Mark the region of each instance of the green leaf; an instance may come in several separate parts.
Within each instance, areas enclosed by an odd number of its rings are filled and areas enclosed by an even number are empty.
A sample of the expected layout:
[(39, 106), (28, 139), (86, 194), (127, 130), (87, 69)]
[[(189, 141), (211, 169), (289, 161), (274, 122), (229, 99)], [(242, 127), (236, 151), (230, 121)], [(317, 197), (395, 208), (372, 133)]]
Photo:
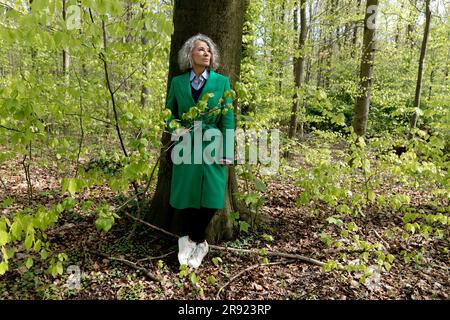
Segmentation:
[(395, 258), (392, 254), (388, 254), (387, 256), (387, 260), (388, 258), (389, 263), (392, 263)]
[(338, 125), (345, 126), (345, 115), (342, 113), (340, 113), (336, 115), (331, 119), (332, 123), (334, 123)]
[(4, 261), (0, 263), (0, 275), (2, 275), (6, 273), (7, 270), (8, 272), (8, 263), (5, 261)]
[(245, 196), (244, 200), (247, 205), (254, 204), (256, 204), (260, 198), (258, 194), (254, 192), (251, 192)]
[(191, 274), (190, 272), (189, 279), (190, 280), (192, 284), (196, 285), (198, 283), (198, 279), (197, 275), (193, 272)]
[(61, 261), (58, 261), (56, 264), (56, 270), (57, 274), (58, 274), (62, 275), (63, 273), (63, 266)]
[(0, 230), (0, 246), (3, 246), (9, 242), (10, 238), (9, 233), (3, 230)]
[(217, 283), (217, 279), (212, 275), (210, 275), (209, 277), (208, 275), (207, 282), (210, 285), (215, 285)]
[(36, 0), (32, 2), (31, 9), (32, 7), (32, 12), (36, 12), (45, 9), (48, 5), (48, 1), (44, 0)]
[(329, 246), (330, 245), (333, 243), (333, 238), (328, 234), (324, 231), (322, 231), (320, 235), (322, 240), (325, 244)]
[(113, 225), (115, 220), (113, 216), (103, 216), (99, 218), (95, 222), (97, 230), (100, 231), (108, 232), (111, 228)]
[(2, 203), (2, 207), (6, 209), (7, 208), (11, 206), (14, 202), (14, 199), (10, 197), (6, 198)]
[(132, 120), (134, 117), (133, 113), (128, 111), (128, 112), (125, 113), (124, 117), (128, 120)]
[[(76, 204), (76, 202), (74, 198), (70, 197), (66, 198), (65, 198), (62, 204), (63, 210), (69, 210), (74, 208)], [(81, 184), (79, 180), (77, 183), (77, 185), (80, 187)], [(58, 210), (59, 213), (63, 212), (59, 210)]]
[(256, 179), (255, 182), (255, 187), (258, 191), (265, 192), (267, 191), (267, 188), (265, 184), (262, 180), (258, 179)]
[(55, 278), (57, 275), (57, 273), (58, 275), (56, 266), (53, 262), (49, 267), (48, 270), (53, 277)]
[(307, 192), (303, 192), (297, 200), (297, 202), (296, 200), (297, 205), (305, 205), (310, 203), (311, 199), (310, 194)]
[(343, 221), (341, 219), (337, 218), (334, 217), (336, 216), (332, 216), (326, 219), (326, 221), (330, 224), (334, 224), (339, 226), (343, 224)]
[(43, 260), (47, 259), (49, 255), (46, 249), (43, 248), (40, 253), (40, 256), (42, 260)]
[(270, 241), (269, 242), (274, 240), (273, 236), (269, 235), (265, 233), (262, 235), (263, 239), (265, 239), (266, 241)]
[(230, 212), (228, 216), (228, 218), (232, 221), (237, 221), (235, 220), (239, 219), (239, 212)]
[(33, 249), (38, 252), (39, 251), (40, 251), (42, 244), (42, 242), (39, 238), (35, 243)]
[(71, 178), (70, 180), (69, 178), (68, 189), (68, 190), (72, 197), (75, 196), (76, 193), (78, 189), (77, 184), (77, 179), (75, 178)]
[(248, 229), (250, 225), (247, 222), (243, 221), (239, 221), (239, 227), (240, 231), (247, 232), (248, 232)]
[(213, 264), (217, 266), (223, 262), (221, 258), (219, 257), (214, 257), (212, 260), (212, 262), (215, 263)]
[(62, 262), (66, 260), (68, 260), (68, 256), (64, 253), (60, 253), (59, 255), (58, 253), (58, 260)]
[(22, 235), (22, 230), (23, 232), (21, 218), (20, 216), (16, 216), (14, 220), (15, 220), (11, 226), (10, 234), (12, 235), (14, 239), (19, 240), (21, 239)]
[(27, 234), (25, 240), (24, 244), (24, 248), (28, 250), (33, 246), (34, 236), (33, 234)]
[(33, 261), (32, 257), (28, 257), (26, 261), (25, 266), (28, 268), (26, 269), (30, 269), (33, 265)]
[(89, 201), (85, 201), (81, 203), (81, 210), (86, 213), (92, 206), (94, 203), (93, 201), (87, 200)]

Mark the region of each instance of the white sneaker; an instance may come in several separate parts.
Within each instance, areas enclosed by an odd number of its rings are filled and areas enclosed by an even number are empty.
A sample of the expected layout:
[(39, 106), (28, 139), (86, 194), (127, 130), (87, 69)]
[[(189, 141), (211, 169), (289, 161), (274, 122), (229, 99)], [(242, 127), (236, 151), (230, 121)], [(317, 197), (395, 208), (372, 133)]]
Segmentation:
[(199, 244), (197, 244), (195, 249), (191, 256), (189, 257), (188, 262), (189, 267), (195, 268), (199, 267), (204, 257), (207, 255), (209, 248), (207, 241), (205, 239), (205, 241)]
[(178, 255), (178, 259), (180, 264), (185, 264), (185, 266), (188, 262), (188, 259), (192, 254), (196, 248), (196, 243), (190, 240), (188, 236), (184, 236), (179, 238), (178, 242), (179, 250)]

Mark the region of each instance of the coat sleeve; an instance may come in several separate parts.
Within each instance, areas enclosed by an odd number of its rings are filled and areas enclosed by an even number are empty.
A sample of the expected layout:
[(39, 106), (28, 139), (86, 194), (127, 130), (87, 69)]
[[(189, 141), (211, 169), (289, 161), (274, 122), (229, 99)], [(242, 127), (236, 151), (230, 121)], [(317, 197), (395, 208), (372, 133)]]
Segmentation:
[(222, 114), (220, 127), (222, 132), (223, 142), (223, 155), (222, 159), (229, 163), (234, 163), (234, 132), (235, 126), (234, 117), (234, 113), (232, 108), (233, 104), (231, 93), (230, 91), (231, 89), (229, 78), (227, 76), (225, 84), (224, 93), (228, 91), (227, 98), (223, 97), (224, 99), (224, 105), (223, 109), (227, 109), (227, 111), (222, 110), (222, 112), (226, 112), (226, 114)]
[(171, 114), (169, 118), (166, 122), (166, 128), (169, 133), (173, 133), (173, 131), (177, 128), (171, 128), (170, 126), (170, 122), (171, 124), (172, 120), (177, 119), (178, 113), (178, 106), (175, 94), (175, 87), (174, 82), (172, 79), (171, 83), (166, 101), (166, 108), (168, 108), (171, 112)]

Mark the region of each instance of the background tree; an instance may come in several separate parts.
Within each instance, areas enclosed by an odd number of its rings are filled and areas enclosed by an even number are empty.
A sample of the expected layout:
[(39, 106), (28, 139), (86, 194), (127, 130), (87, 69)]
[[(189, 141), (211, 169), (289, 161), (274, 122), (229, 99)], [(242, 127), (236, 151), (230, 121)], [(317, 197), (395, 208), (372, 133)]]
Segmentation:
[[(306, 0), (301, 0), (299, 4), (299, 11), (296, 7), (296, 12), (300, 11), (300, 27), (298, 43), (298, 51), (294, 57), (294, 71), (295, 91), (293, 99), (290, 124), (289, 129), (288, 137), (291, 138), (295, 137), (297, 130), (297, 111), (298, 113), (301, 97), (299, 92), (304, 81), (305, 52), (305, 46), (307, 34), (306, 9)], [(298, 19), (297, 14), (294, 17), (294, 23), (295, 29), (297, 32)], [(301, 131), (301, 136), (303, 136), (303, 125)]]
[(353, 127), (355, 131), (358, 135), (363, 135), (366, 133), (371, 91), (373, 80), (373, 66), (376, 47), (375, 30), (376, 16), (378, 9), (378, 0), (367, 0), (365, 17), (364, 22), (364, 33), (362, 54), (361, 59), (360, 76), (359, 91), (356, 100), (354, 112)]
[[(419, 118), (420, 106), (420, 98), (422, 90), (423, 76), (423, 67), (426, 53), (429, 34), (430, 24), (431, 19), (430, 0), (425, 0), (425, 23), (423, 36), (418, 64), (417, 80), (415, 92), (414, 107), (414, 111), (413, 115), (411, 119), (411, 127), (414, 128), (416, 127), (418, 116)], [(430, 76), (431, 81), (433, 76), (433, 71), (431, 71)]]

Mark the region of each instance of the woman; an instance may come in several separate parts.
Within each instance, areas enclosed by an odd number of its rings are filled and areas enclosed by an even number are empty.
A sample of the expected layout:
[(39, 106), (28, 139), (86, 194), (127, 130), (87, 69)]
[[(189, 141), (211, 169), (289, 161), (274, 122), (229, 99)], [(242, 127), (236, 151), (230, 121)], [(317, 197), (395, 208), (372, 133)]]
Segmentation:
[[(210, 38), (202, 34), (197, 34), (186, 41), (179, 52), (178, 59), (180, 70), (184, 73), (172, 79), (167, 100), (167, 106), (171, 111), (171, 115), (167, 123), (167, 128), (172, 134), (172, 140), (182, 139), (172, 150), (171, 156), (173, 161), (170, 201), (171, 206), (180, 210), (186, 225), (186, 235), (180, 237), (178, 242), (179, 250), (178, 257), (180, 264), (186, 264), (193, 268), (198, 268), (209, 249), (205, 236), (205, 231), (217, 210), (224, 207), (226, 184), (226, 164), (232, 163), (234, 158), (234, 117), (232, 109), (232, 101), (230, 93), (230, 82), (228, 78), (214, 71), (218, 66), (219, 56), (217, 47)], [(193, 121), (192, 113), (186, 113), (194, 107), (202, 110)], [(222, 142), (219, 148), (210, 148), (207, 137), (215, 143)], [(215, 161), (205, 161), (205, 153), (211, 150), (210, 155)], [(182, 127), (175, 130), (174, 122), (178, 122)], [(203, 108), (199, 107), (203, 102)], [(187, 146), (191, 149), (182, 148)]]

